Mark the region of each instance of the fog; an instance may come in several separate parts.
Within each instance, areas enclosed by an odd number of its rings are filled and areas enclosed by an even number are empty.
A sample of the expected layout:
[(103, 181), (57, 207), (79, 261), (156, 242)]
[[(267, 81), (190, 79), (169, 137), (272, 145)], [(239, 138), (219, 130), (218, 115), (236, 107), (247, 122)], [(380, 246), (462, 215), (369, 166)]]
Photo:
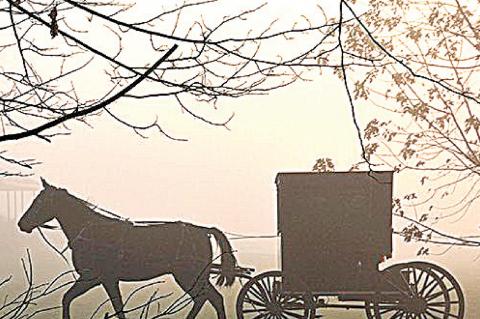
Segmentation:
[[(316, 159), (323, 157), (332, 158), (338, 170), (348, 170), (351, 165), (361, 160), (361, 150), (345, 91), (337, 77), (326, 73), (309, 82), (299, 82), (264, 96), (254, 96), (231, 100), (220, 100), (217, 110), (203, 109), (204, 114), (220, 120), (235, 114), (227, 128), (210, 126), (184, 114), (175, 103), (148, 101), (132, 110), (127, 101), (122, 101), (114, 106), (119, 114), (132, 114), (135, 119), (148, 120), (157, 115), (161, 126), (173, 136), (188, 139), (187, 143), (174, 141), (154, 132), (144, 139), (104, 116), (93, 117), (90, 122), (93, 128), (77, 123), (68, 123), (71, 135), (55, 137), (51, 144), (32, 138), (25, 141), (7, 144), (8, 155), (20, 158), (34, 158), (42, 163), (33, 168), (31, 179), (37, 182), (40, 191), (40, 176), (53, 185), (64, 188), (76, 196), (131, 220), (185, 221), (206, 226), (214, 226), (226, 232), (254, 236), (277, 234), (277, 221), (275, 176), (280, 172), (311, 171)], [(0, 258), (0, 276), (4, 278), (14, 274), (11, 286), (0, 297), (19, 291), (24, 284), (20, 259), (26, 257), (26, 248), (30, 247), (37, 281), (48, 280), (63, 270), (72, 268), (42, 242), (37, 232), (30, 235), (19, 234), (14, 222), (4, 220), (3, 243)], [(467, 303), (466, 319), (474, 319), (480, 317), (480, 306), (477, 302), (480, 295), (478, 267), (480, 250), (432, 246), (431, 256), (415, 256), (421, 244), (407, 243), (395, 235), (393, 257), (380, 267), (409, 260), (429, 260), (447, 268), (464, 287)], [(266, 270), (279, 268), (279, 239), (246, 239), (232, 241), (240, 265), (256, 268), (256, 273)], [(83, 318), (92, 313), (98, 303), (106, 297), (104, 292), (97, 288), (74, 302), (72, 309), (72, 318)], [(437, 226), (451, 233), (475, 233), (479, 229), (475, 206), (458, 222), (447, 221)], [(412, 184), (412, 177), (399, 174), (394, 177), (394, 196), (408, 192)], [(235, 298), (239, 288), (238, 284), (231, 289), (220, 290), (227, 300), (229, 318), (233, 318)], [(374, 109), (362, 109), (358, 112), (360, 125), (364, 126), (379, 111)], [(353, 311), (345, 313), (332, 313), (326, 318), (364, 318), (362, 311)], [(59, 247), (64, 248), (67, 242), (58, 232), (46, 231), (46, 235)], [(181, 293), (169, 276), (159, 289), (166, 294), (174, 289), (176, 297)], [(213, 309), (209, 306), (201, 312), (201, 318), (211, 318)], [(133, 290), (134, 284), (122, 285), (124, 292)], [(32, 199), (29, 194), (25, 199), (25, 209)], [(403, 222), (395, 220), (394, 224), (400, 228)], [(187, 312), (180, 312), (177, 317), (184, 318)], [(305, 249), (322, 249), (313, 245)]]
[[(311, 83), (301, 83), (266, 96), (248, 98), (224, 104), (220, 114), (236, 113), (229, 130), (206, 126), (180, 113), (168, 118), (169, 129), (178, 135), (189, 138), (189, 142), (174, 142), (154, 133), (148, 140), (140, 138), (124, 127), (112, 124), (102, 117), (93, 120), (94, 129), (76, 124), (72, 126), (72, 136), (56, 138), (52, 144), (33, 141), (11, 145), (10, 152), (19, 156), (33, 156), (43, 163), (34, 169), (35, 178), (40, 188), (39, 176), (43, 176), (53, 185), (67, 189), (77, 196), (130, 219), (181, 220), (203, 225), (215, 226), (224, 231), (249, 235), (276, 235), (276, 191), (274, 180), (278, 172), (309, 171), (318, 157), (331, 157), (340, 169), (348, 169), (350, 164), (359, 160), (360, 149), (342, 88), (330, 76)], [(454, 248), (440, 256), (416, 257), (419, 244), (408, 244), (394, 236), (394, 257), (382, 266), (407, 260), (427, 260), (436, 262), (450, 270), (463, 286), (467, 299), (467, 318), (476, 318), (480, 312), (476, 302), (479, 292), (477, 285), (480, 278), (471, 270), (478, 267), (476, 250)], [(24, 247), (30, 245), (36, 268), (37, 278), (52, 278), (58, 270), (71, 267), (49, 249), (37, 234), (22, 235), (15, 240), (16, 249), (4, 238), (9, 249), (4, 251), (16, 257), (2, 264), (2, 276), (16, 271), (20, 282), (19, 257), (25, 257)], [(232, 241), (241, 265), (254, 267), (258, 272), (279, 267), (279, 239), (248, 239)], [(74, 302), (72, 313), (90, 313), (99, 297), (106, 295), (99, 288)], [(454, 224), (455, 230), (468, 229), (476, 216), (467, 215), (463, 221)], [(394, 178), (394, 192), (402, 194), (407, 183), (397, 174)], [(238, 287), (222, 291), (227, 297), (232, 313)], [(66, 242), (57, 232), (46, 233), (58, 247), (64, 247)], [(362, 318), (362, 311), (341, 312), (341, 318)], [(167, 278), (166, 290), (176, 289), (171, 278)], [(432, 247), (433, 253), (441, 253), (446, 247)], [(208, 307), (202, 313), (206, 319), (212, 310)], [(319, 249), (314, 245), (307, 249)], [(123, 285), (127, 291), (131, 285)]]

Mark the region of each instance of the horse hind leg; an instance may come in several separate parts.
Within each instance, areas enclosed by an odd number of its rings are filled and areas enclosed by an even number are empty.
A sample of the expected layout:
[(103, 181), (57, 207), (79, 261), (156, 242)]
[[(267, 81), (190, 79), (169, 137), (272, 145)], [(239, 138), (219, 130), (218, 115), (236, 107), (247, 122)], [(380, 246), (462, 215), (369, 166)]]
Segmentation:
[(175, 278), (178, 283), (183, 290), (190, 295), (193, 301), (193, 306), (185, 319), (195, 319), (207, 300), (211, 303), (215, 310), (216, 310), (218, 319), (226, 319), (225, 308), (224, 309), (223, 297), (209, 281), (208, 276), (198, 279), (193, 279), (189, 276), (184, 276), (175, 274)]
[(186, 318), (187, 319), (195, 319), (200, 311), (204, 305), (206, 301), (206, 300), (205, 296), (201, 295), (196, 295), (198, 296), (192, 296), (193, 302), (193, 306)]
[(205, 290), (205, 295), (206, 299), (210, 302), (215, 309), (217, 313), (218, 318), (221, 319), (226, 319), (225, 309), (224, 305), (224, 301), (223, 297), (213, 285), (209, 282), (207, 282), (207, 286)]
[(179, 285), (184, 291), (186, 293), (191, 297), (193, 302), (193, 306), (185, 319), (192, 319), (196, 318), (197, 314), (199, 313), (206, 301), (206, 297), (203, 291), (203, 284), (206, 280), (197, 280), (193, 278), (189, 275), (175, 273), (174, 276), (176, 280)]

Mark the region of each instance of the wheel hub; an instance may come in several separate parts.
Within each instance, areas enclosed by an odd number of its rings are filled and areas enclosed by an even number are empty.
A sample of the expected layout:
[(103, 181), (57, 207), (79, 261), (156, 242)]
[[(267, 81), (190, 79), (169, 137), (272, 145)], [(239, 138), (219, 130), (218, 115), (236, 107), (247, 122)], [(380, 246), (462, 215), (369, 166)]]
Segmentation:
[(280, 316), (281, 315), (283, 311), (281, 305), (278, 303), (277, 302), (269, 304), (267, 308), (270, 313), (276, 316)]
[(407, 300), (405, 300), (404, 306), (404, 310), (411, 313), (419, 315), (425, 313), (427, 309), (427, 303), (425, 299), (424, 298), (412, 296), (412, 297)]

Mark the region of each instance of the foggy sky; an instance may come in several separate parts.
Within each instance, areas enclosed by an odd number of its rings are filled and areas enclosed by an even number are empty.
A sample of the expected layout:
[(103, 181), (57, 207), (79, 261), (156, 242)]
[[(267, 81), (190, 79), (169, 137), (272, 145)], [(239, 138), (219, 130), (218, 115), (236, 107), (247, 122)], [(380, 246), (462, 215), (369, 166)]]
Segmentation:
[[(276, 233), (276, 191), (274, 182), (277, 172), (298, 171), (310, 171), (317, 157), (331, 157), (339, 169), (345, 170), (360, 159), (360, 148), (342, 83), (332, 75), (324, 74), (312, 82), (300, 82), (265, 96), (255, 96), (233, 100), (220, 100), (219, 110), (201, 110), (206, 114), (219, 120), (227, 118), (234, 111), (235, 116), (229, 126), (230, 130), (209, 126), (184, 114), (173, 102), (147, 102), (141, 106), (135, 105), (134, 116), (140, 120), (147, 120), (158, 114), (161, 127), (175, 137), (188, 138), (189, 142), (174, 142), (153, 131), (148, 139), (143, 139), (104, 116), (91, 119), (92, 128), (76, 123), (67, 123), (72, 130), (70, 136), (54, 138), (51, 144), (31, 138), (27, 141), (7, 144), (10, 156), (35, 158), (43, 163), (34, 168), (35, 179), (42, 176), (55, 186), (66, 188), (75, 195), (128, 218), (136, 219), (183, 220), (203, 225), (212, 225), (229, 232), (259, 235)], [(471, 214), (461, 222), (445, 226), (451, 230), (478, 230), (475, 215)], [(408, 182), (396, 175), (395, 193), (403, 193), (408, 187)], [(449, 256), (433, 257), (453, 268), (461, 265)], [(401, 258), (414, 257), (414, 249), (401, 251), (402, 242), (395, 241)], [(118, 112), (133, 112), (126, 99), (113, 107)], [(459, 254), (466, 265), (476, 256), (475, 252), (462, 250)], [(359, 119), (362, 127), (367, 123), (372, 111), (360, 110)]]

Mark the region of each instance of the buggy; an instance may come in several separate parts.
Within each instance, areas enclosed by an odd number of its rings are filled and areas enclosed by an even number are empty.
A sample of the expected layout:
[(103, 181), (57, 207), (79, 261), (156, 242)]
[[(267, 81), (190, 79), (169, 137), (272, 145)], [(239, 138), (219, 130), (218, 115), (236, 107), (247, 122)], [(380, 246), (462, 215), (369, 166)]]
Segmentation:
[(305, 318), (310, 319), (322, 317), (331, 309), (364, 309), (367, 318), (407, 319), (411, 318), (432, 319), (464, 319), (464, 298), (460, 285), (450, 273), (438, 265), (421, 261), (396, 264), (379, 271), (379, 264), (392, 256), (392, 191), (393, 171), (375, 172), (278, 173), (276, 180), (277, 192), (278, 233), (281, 237), (281, 270), (264, 272), (250, 278), (241, 289), (237, 299), (236, 310), (238, 319), (282, 318)]

